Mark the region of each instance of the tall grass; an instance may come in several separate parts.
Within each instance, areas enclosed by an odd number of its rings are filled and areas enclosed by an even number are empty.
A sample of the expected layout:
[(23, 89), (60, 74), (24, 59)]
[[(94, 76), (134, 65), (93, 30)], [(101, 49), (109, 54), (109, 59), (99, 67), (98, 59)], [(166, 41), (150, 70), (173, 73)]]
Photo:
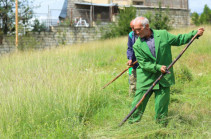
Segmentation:
[[(0, 138), (211, 138), (211, 120), (211, 108), (210, 104), (211, 94), (210, 90), (211, 78), (210, 62), (211, 58), (211, 39), (211, 26), (206, 26), (204, 36), (194, 42), (181, 59), (174, 66), (176, 78), (176, 85), (171, 88), (171, 103), (169, 109), (169, 125), (165, 128), (161, 127), (154, 122), (154, 97), (152, 96), (148, 104), (141, 123), (131, 125), (127, 123), (121, 128), (117, 126), (122, 119), (129, 113), (131, 106), (132, 98), (128, 96), (128, 77), (127, 73), (103, 90), (100, 88), (113, 78), (126, 67), (126, 61), (127, 37), (123, 37), (115, 39), (80, 44), (42, 51), (37, 51), (19, 52), (12, 54), (6, 55), (0, 58), (0, 122)], [(184, 47), (172, 47), (173, 57), (176, 57)], [(179, 30), (173, 30), (172, 34), (184, 33), (196, 28), (196, 27)]]

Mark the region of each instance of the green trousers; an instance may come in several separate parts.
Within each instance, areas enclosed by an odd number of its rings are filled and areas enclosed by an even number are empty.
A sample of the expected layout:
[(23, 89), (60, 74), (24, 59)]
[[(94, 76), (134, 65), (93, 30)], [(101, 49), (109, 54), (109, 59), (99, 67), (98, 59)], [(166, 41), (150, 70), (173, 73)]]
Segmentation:
[[(160, 86), (158, 90), (154, 90), (149, 93), (142, 102), (136, 110), (132, 115), (129, 120), (129, 123), (132, 123), (140, 121), (142, 116), (144, 112), (148, 101), (153, 92), (155, 93), (155, 118), (156, 122), (163, 124), (167, 124), (167, 118), (166, 120), (168, 113), (168, 107), (170, 99), (170, 88), (168, 87), (164, 87)], [(134, 99), (132, 103), (132, 109), (133, 109), (143, 96), (146, 92), (146, 90), (141, 90), (143, 91), (137, 90), (136, 89), (136, 93)]]

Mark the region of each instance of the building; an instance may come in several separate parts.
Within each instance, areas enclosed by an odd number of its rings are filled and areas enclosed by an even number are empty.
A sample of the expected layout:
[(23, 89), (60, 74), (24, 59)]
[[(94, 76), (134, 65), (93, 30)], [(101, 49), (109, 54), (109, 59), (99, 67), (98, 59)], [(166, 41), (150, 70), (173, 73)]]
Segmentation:
[(137, 11), (137, 16), (143, 16), (148, 12), (154, 13), (155, 9), (159, 8), (159, 2), (161, 3), (161, 7), (163, 10), (168, 9), (169, 11), (169, 18), (170, 16), (172, 26), (176, 28), (180, 27), (184, 27), (189, 25), (189, 13), (190, 11), (188, 5), (188, 0), (66, 0), (64, 1), (63, 10), (61, 11), (60, 18), (62, 20), (68, 19), (72, 22), (77, 22), (79, 17), (85, 20), (89, 23), (92, 24), (99, 21), (102, 22), (108, 22), (115, 21), (115, 16), (116, 16), (118, 12), (118, 8), (128, 7), (132, 5), (132, 6), (136, 7)]

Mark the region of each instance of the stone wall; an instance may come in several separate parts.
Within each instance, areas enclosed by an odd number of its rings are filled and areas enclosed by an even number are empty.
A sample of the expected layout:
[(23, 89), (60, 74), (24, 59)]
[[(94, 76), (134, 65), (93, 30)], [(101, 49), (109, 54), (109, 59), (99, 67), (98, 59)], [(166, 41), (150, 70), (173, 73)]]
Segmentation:
[[(78, 28), (74, 27), (69, 27), (60, 26), (56, 27), (53, 27), (50, 32), (30, 32), (26, 34), (28, 35), (23, 36), (19, 36), (19, 45), (20, 49), (29, 47), (31, 48), (40, 49), (51, 48), (56, 47), (60, 45), (70, 45), (76, 43), (81, 43), (95, 40), (99, 40), (102, 36), (102, 34), (98, 28), (90, 27), (87, 28), (83, 27)], [(189, 10), (183, 9), (169, 9), (168, 14), (170, 18), (170, 23), (173, 28), (187, 27), (190, 23), (189, 22), (190, 15), (189, 17)], [(15, 46), (15, 37), (13, 36), (4, 36), (3, 39), (0, 35), (0, 55), (6, 53), (8, 53), (12, 51), (15, 51), (16, 47)], [(137, 16), (142, 16), (148, 12), (154, 13), (155, 12), (155, 8), (145, 7), (136, 7), (137, 9)], [(165, 12), (165, 9), (162, 11)]]
[[(80, 27), (82, 28), (70, 27), (53, 27), (50, 32), (30, 32), (28, 33), (24, 36), (19, 36), (19, 46), (18, 46), (20, 49), (27, 48), (43, 49), (48, 48), (52, 48), (57, 47), (61, 45), (69, 45), (77, 43), (83, 43), (96, 40), (99, 40), (102, 36), (100, 31), (96, 28), (86, 28)], [(10, 52), (15, 51), (16, 47), (15, 46), (15, 36), (3, 36), (0, 41), (0, 55), (5, 53), (9, 53)]]
[(1, 36), (0, 36), (0, 55), (7, 53), (8, 53), (12, 52), (16, 50), (15, 43), (14, 44), (15, 40), (15, 39), (14, 35), (13, 37)]

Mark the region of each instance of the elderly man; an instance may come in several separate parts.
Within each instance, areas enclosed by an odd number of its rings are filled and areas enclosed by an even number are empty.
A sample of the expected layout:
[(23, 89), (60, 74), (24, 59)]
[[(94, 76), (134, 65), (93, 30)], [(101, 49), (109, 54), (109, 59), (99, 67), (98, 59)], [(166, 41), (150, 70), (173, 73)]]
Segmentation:
[[(132, 63), (136, 61), (136, 58), (133, 50), (133, 46), (135, 42), (138, 38), (138, 37), (134, 32), (134, 21), (133, 19), (130, 23), (130, 26), (132, 30), (129, 34), (128, 37), (128, 42), (127, 46), (128, 44), (127, 55), (128, 61), (127, 63), (130, 67), (132, 64)], [(136, 89), (136, 68), (138, 67), (138, 63), (136, 63), (133, 67), (129, 68), (129, 94), (131, 97), (132, 93), (134, 96)]]
[[(134, 22), (134, 30), (139, 37), (133, 46), (136, 58), (138, 61), (139, 65), (137, 69), (137, 79), (136, 92), (135, 97), (132, 103), (132, 108), (136, 107), (135, 106), (152, 84), (159, 76), (162, 73), (166, 73), (166, 68), (172, 61), (171, 46), (179, 46), (188, 43), (195, 34), (202, 36), (205, 28), (199, 28), (198, 30), (192, 31), (186, 34), (182, 34), (176, 35), (171, 34), (165, 30), (154, 30), (149, 27), (149, 22), (147, 18), (143, 17), (137, 17)], [(148, 101), (150, 97), (153, 92), (155, 93), (155, 118), (157, 123), (161, 123), (165, 126), (167, 123), (168, 107), (170, 99), (170, 86), (174, 84), (175, 80), (173, 70), (173, 68), (170, 69), (170, 74), (166, 74), (154, 88), (152, 92), (147, 96), (137, 110), (133, 114), (130, 118), (128, 122), (132, 123), (140, 121), (143, 114)]]

